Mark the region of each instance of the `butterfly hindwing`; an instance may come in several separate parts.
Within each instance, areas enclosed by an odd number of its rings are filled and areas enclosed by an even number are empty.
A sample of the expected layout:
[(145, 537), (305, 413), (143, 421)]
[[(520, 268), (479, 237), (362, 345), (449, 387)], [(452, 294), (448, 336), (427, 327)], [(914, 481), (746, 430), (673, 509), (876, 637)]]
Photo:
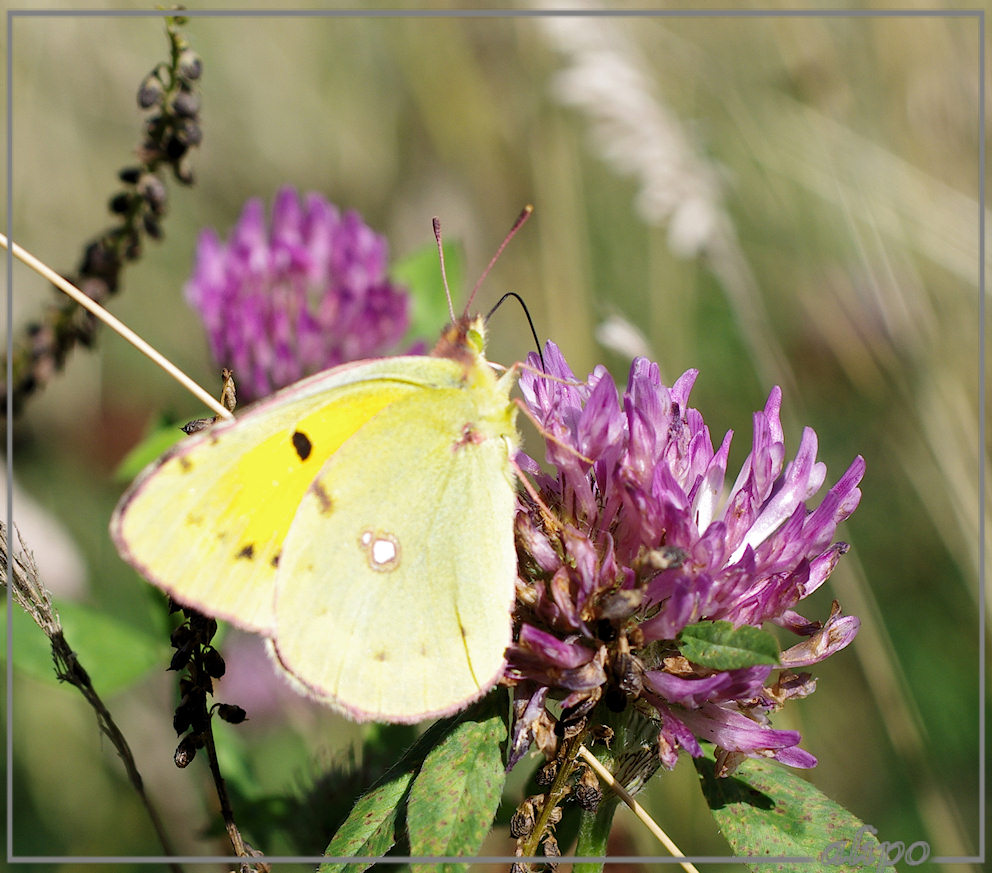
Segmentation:
[[(507, 398), (494, 408), (495, 416), (487, 421), (474, 392), (455, 388), (411, 394), (382, 411), (327, 461), (303, 499), (284, 544), (277, 584), (275, 647), (281, 663), (312, 692), (357, 717), (397, 721), (417, 719), (450, 711), (454, 700), (462, 705), (490, 688), (503, 667), (503, 651), (510, 640), (516, 559), (513, 535), (514, 494), (509, 459), (515, 432)], [(484, 536), (466, 536), (466, 531), (484, 531)], [(412, 475), (418, 487), (406, 487)]]

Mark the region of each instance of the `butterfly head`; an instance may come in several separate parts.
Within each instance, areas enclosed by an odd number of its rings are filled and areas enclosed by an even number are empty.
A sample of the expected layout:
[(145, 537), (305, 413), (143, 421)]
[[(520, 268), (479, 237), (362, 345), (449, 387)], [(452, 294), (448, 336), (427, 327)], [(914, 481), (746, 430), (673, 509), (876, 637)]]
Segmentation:
[(483, 356), (486, 340), (486, 328), (482, 316), (471, 317), (466, 315), (449, 324), (443, 331), (431, 354), (436, 357), (447, 357), (464, 364), (468, 367), (478, 362)]

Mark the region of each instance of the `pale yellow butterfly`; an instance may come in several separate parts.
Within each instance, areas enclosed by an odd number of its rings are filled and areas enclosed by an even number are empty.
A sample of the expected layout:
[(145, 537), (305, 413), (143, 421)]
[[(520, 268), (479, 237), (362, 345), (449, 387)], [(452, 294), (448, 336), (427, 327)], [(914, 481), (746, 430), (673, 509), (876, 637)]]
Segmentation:
[(510, 393), (517, 376), (514, 368), (498, 374), (484, 356), (484, 321), (463, 317), (448, 327), (431, 356), (404, 356), (347, 364), (300, 381), (258, 403), (237, 417), (187, 438), (141, 474), (121, 499), (111, 521), (111, 535), (121, 555), (174, 600), (268, 637), (278, 664), (308, 693), (358, 720), (409, 722), (456, 711), (488, 691), (503, 673), (505, 648), (509, 644), (516, 573), (514, 536), (515, 476), (512, 457), (519, 440)]

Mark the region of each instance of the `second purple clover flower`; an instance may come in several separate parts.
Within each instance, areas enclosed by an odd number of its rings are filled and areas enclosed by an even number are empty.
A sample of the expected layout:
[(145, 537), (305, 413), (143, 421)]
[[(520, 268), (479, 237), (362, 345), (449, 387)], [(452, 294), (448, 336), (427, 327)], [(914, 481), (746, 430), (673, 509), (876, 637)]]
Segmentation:
[(266, 223), (263, 205), (259, 199), (248, 200), (226, 244), (209, 228), (199, 238), (194, 272), (186, 287), (187, 300), (201, 313), (214, 359), (235, 372), (243, 399), (257, 399), (315, 372), (350, 361), (392, 353), (409, 326), (409, 296), (387, 278), (387, 244), (385, 238), (371, 230), (356, 211), (341, 212), (318, 194), (309, 193), (301, 200), (293, 188), (282, 187), (275, 198), (270, 226)]
[[(675, 766), (679, 749), (701, 756), (700, 739), (715, 743), (721, 772), (728, 773), (745, 757), (769, 757), (796, 767), (814, 767), (816, 758), (800, 748), (798, 731), (772, 729), (768, 717), (789, 699), (810, 695), (816, 682), (804, 669), (849, 645), (859, 628), (858, 618), (842, 615), (837, 603), (824, 623), (803, 617), (794, 608), (825, 581), (848, 546), (833, 539), (837, 526), (858, 506), (865, 461), (859, 455), (813, 511), (805, 506), (825, 482), (826, 466), (816, 460), (817, 434), (806, 427), (795, 458), (787, 464), (780, 416), (781, 390), (774, 387), (763, 410), (754, 414), (752, 449), (728, 492), (724, 488), (732, 433), (715, 450), (703, 418), (687, 401), (698, 371), (687, 370), (670, 389), (661, 383), (658, 366), (642, 358), (634, 360), (622, 398), (605, 368), (598, 366), (584, 383), (578, 382), (556, 346), (549, 342), (544, 353), (545, 378), (534, 354), (520, 381), (528, 406), (545, 432), (550, 476), (525, 454), (517, 459), (532, 478), (552, 515), (523, 495), (516, 526), (520, 562), (515, 640), (508, 652), (507, 681), (514, 686), (515, 716), (510, 757), (512, 765), (534, 742), (551, 758), (570, 724), (581, 724), (600, 701), (612, 711), (638, 710), (655, 724), (657, 756), (666, 769)], [(724, 622), (726, 631), (772, 623), (800, 637), (777, 657), (779, 661), (721, 670), (694, 662), (683, 652), (681, 635), (689, 627), (705, 621)], [(562, 706), (558, 720), (545, 707), (554, 699)]]

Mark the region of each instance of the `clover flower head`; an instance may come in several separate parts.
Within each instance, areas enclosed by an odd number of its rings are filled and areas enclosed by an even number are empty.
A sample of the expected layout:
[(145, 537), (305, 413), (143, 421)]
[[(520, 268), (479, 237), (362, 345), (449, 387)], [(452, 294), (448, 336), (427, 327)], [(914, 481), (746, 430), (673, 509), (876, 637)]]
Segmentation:
[[(517, 631), (508, 653), (507, 682), (514, 686), (515, 719), (510, 757), (511, 767), (534, 741), (550, 756), (556, 744), (547, 702), (560, 700), (562, 723), (584, 718), (600, 700), (614, 712), (632, 706), (656, 723), (659, 764), (672, 769), (681, 749), (699, 757), (701, 739), (715, 743), (725, 773), (746, 757), (770, 757), (795, 767), (814, 767), (816, 758), (799, 748), (799, 732), (772, 729), (768, 717), (788, 700), (813, 692), (816, 681), (798, 669), (818, 662), (849, 644), (860, 626), (857, 617), (842, 615), (836, 603), (826, 622), (809, 621), (793, 609), (825, 581), (848, 545), (832, 541), (837, 527), (858, 505), (865, 461), (859, 456), (812, 511), (805, 505), (825, 483), (826, 466), (816, 460), (817, 435), (806, 427), (795, 457), (787, 463), (780, 416), (781, 390), (773, 388), (763, 410), (754, 414), (752, 449), (728, 491), (725, 487), (731, 432), (715, 450), (701, 414), (687, 404), (698, 371), (689, 369), (670, 388), (661, 383), (658, 366), (640, 357), (633, 362), (622, 398), (605, 368), (597, 367), (584, 383), (578, 382), (556, 346), (549, 342), (544, 353), (545, 377), (534, 354), (520, 381), (527, 405), (544, 430), (551, 475), (522, 453), (517, 462), (529, 473), (553, 519), (532, 499), (521, 497), (516, 523), (519, 566)], [(714, 669), (689, 660), (680, 649), (680, 633), (703, 621), (726, 622), (729, 629), (774, 624), (801, 637), (799, 642), (781, 652), (777, 665), (753, 664), (733, 669)]]
[(405, 334), (410, 319), (407, 293), (387, 279), (387, 242), (370, 229), (356, 211), (343, 212), (316, 193), (307, 194), (302, 200), (292, 187), (282, 187), (276, 196), (269, 225), (260, 199), (249, 200), (226, 243), (210, 228), (199, 236), (194, 272), (186, 286), (186, 298), (199, 312), (207, 331), (212, 356), (219, 364), (234, 370), (242, 396), (253, 400), (303, 377), (343, 362), (388, 354)]

